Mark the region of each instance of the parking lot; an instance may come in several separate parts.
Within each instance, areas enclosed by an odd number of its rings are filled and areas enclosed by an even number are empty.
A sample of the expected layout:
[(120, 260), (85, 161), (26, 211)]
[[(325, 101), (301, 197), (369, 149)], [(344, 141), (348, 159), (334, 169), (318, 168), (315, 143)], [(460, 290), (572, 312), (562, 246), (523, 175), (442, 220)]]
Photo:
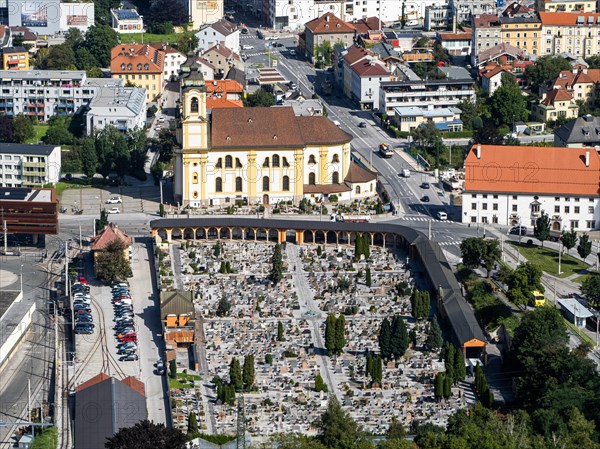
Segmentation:
[[(119, 360), (124, 354), (118, 354), (118, 339), (113, 328), (116, 314), (113, 302), (113, 288), (90, 279), (91, 312), (95, 326), (93, 334), (76, 334), (76, 374), (72, 385), (75, 387), (101, 372), (122, 379), (130, 375), (145, 383), (149, 419), (166, 424), (165, 402), (166, 376), (156, 375), (154, 365), (160, 354), (159, 350), (161, 327), (157, 298), (154, 294), (149, 254), (145, 243), (134, 243), (131, 252), (131, 261), (133, 277), (128, 280), (129, 287), (121, 289), (117, 296), (121, 296), (121, 302), (125, 304), (130, 296), (133, 311), (132, 324), (137, 340), (136, 360), (128, 361)], [(124, 328), (120, 332), (131, 332)]]
[[(149, 183), (145, 185), (127, 186), (109, 186), (102, 188), (91, 188), (69, 189), (65, 190), (62, 194), (61, 201), (61, 206), (66, 208), (66, 214), (73, 214), (75, 210), (83, 210), (82, 215), (98, 215), (99, 211), (104, 208), (108, 210), (114, 207), (118, 208), (119, 213), (132, 213), (136, 212), (149, 213), (157, 212), (159, 208), (160, 198), (160, 192), (159, 187)], [(106, 202), (115, 197), (119, 197), (121, 201), (112, 204)]]

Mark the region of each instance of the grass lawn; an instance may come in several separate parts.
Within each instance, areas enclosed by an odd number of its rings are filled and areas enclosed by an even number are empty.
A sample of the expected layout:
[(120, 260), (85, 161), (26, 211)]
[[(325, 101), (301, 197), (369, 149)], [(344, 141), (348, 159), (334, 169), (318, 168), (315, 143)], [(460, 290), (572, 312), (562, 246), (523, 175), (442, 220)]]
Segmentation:
[(169, 388), (172, 389), (190, 389), (194, 386), (188, 383), (183, 383), (178, 380), (173, 379), (169, 377)]
[(177, 378), (180, 379), (186, 380), (201, 381), (202, 379), (202, 377), (198, 375), (191, 374), (177, 373)]
[(48, 125), (42, 124), (36, 124), (38, 125), (33, 125), (35, 133), (35, 136), (31, 139), (30, 139), (25, 143), (34, 144), (35, 144), (41, 141), (42, 141), (42, 137), (46, 134), (46, 132), (49, 127)]
[(56, 427), (48, 427), (42, 433), (37, 435), (34, 440), (33, 444), (31, 445), (31, 449), (52, 449), (56, 448), (57, 440), (57, 432)]
[(583, 274), (579, 276), (572, 279), (573, 282), (578, 284), (582, 284), (585, 280), (591, 276), (596, 272), (592, 273), (589, 273)]
[(542, 271), (554, 276), (561, 278), (565, 278), (589, 268), (587, 264), (578, 259), (563, 253), (561, 257), (561, 275), (557, 276), (558, 268), (558, 251), (548, 248), (543, 248), (540, 246), (529, 246), (525, 244), (520, 246), (516, 243), (510, 242), (509, 244), (517, 248), (522, 255), (530, 262), (539, 267)]
[[(143, 33), (143, 43), (153, 43), (158, 42), (173, 43), (176, 41), (178, 34), (176, 33), (160, 35), (160, 34)], [(131, 34), (120, 34), (119, 36), (121, 43), (142, 43), (142, 33), (135, 33)]]
[(78, 178), (73, 178), (72, 180), (68, 181), (63, 180), (58, 182), (55, 186), (57, 196), (60, 200), (61, 195), (65, 190), (70, 189), (75, 189), (93, 187), (102, 187), (107, 185), (108, 181), (104, 179), (100, 178), (91, 178), (93, 179), (85, 178), (82, 179)]

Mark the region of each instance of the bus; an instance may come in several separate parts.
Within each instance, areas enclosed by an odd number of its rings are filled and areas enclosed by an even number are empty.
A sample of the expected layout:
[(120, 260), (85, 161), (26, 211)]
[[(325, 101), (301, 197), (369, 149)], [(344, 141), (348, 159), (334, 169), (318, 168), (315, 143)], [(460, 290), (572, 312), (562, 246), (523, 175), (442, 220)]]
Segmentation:
[(394, 152), (387, 143), (383, 143), (379, 145), (379, 152), (382, 157), (386, 158), (390, 158), (393, 156)]
[(543, 293), (540, 292), (536, 290), (533, 290), (531, 294), (531, 298), (534, 306), (537, 307), (541, 307), (545, 305), (546, 305), (546, 299)]

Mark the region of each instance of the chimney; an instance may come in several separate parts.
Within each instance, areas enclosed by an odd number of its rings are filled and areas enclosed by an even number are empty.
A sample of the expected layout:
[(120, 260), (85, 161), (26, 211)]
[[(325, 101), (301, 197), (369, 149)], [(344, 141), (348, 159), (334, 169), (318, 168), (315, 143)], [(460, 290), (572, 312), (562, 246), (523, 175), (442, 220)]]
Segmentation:
[(584, 116), (584, 120), (587, 122), (592, 122), (593, 120), (593, 118), (591, 114), (587, 114)]
[(481, 157), (481, 146), (479, 143), (476, 148), (476, 155), (477, 159), (480, 159)]
[(590, 159), (590, 152), (588, 151), (586, 151), (585, 156), (585, 166), (588, 167), (589, 167)]

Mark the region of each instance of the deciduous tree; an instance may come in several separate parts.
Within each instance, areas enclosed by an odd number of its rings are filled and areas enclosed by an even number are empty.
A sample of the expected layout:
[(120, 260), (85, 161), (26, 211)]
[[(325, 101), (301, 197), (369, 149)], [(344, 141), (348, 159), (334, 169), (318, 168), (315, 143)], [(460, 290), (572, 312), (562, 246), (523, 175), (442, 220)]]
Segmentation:
[(579, 242), (577, 248), (578, 253), (581, 258), (585, 260), (591, 253), (592, 249), (592, 242), (589, 240), (589, 236), (586, 234), (582, 234), (579, 238)]
[(526, 121), (529, 114), (527, 100), (522, 91), (516, 83), (514, 75), (506, 73), (502, 75), (502, 85), (495, 91), (490, 100), (492, 113), (492, 117), (496, 125), (509, 125), (517, 121)]
[(32, 121), (27, 117), (21, 113), (15, 116), (13, 120), (13, 138), (14, 142), (19, 143), (25, 143), (29, 140), (35, 137), (35, 132)]
[(534, 236), (541, 242), (543, 247), (545, 241), (549, 239), (550, 235), (550, 222), (549, 215), (542, 211), (541, 215), (536, 220), (534, 228)]
[(165, 427), (163, 423), (157, 424), (147, 420), (144, 420), (131, 427), (126, 428), (122, 428), (113, 436), (108, 438), (104, 446), (107, 449), (185, 449), (187, 440), (186, 436), (179, 430)]
[(570, 249), (571, 249), (575, 247), (577, 243), (577, 232), (573, 229), (569, 230), (562, 231), (561, 240), (563, 247), (567, 250), (567, 254), (569, 254)]
[(127, 278), (131, 276), (131, 268), (128, 256), (126, 254), (126, 246), (120, 241), (114, 241), (96, 255), (95, 259), (96, 273), (98, 278), (110, 283)]
[(594, 273), (585, 278), (580, 288), (581, 293), (583, 294), (591, 305), (597, 308), (600, 307), (600, 274)]

